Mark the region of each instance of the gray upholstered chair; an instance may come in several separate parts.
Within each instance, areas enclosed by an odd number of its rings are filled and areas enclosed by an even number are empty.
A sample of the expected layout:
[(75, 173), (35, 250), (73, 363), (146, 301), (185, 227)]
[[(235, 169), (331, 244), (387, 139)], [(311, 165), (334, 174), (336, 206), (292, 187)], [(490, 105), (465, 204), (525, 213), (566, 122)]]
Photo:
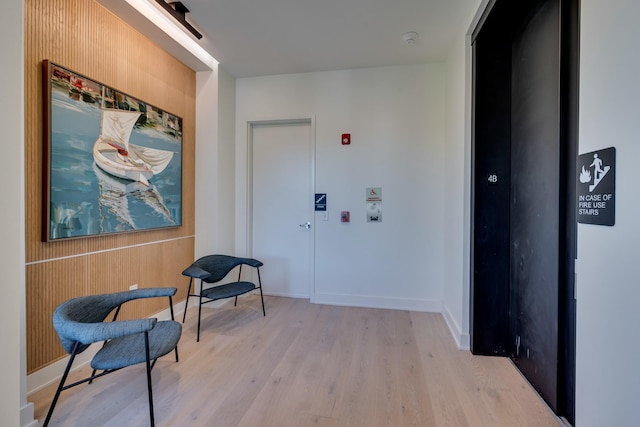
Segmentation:
[[(186, 311), (190, 296), (199, 297), (197, 336), (197, 342), (199, 342), (201, 317), (201, 309), (203, 304), (217, 300), (235, 297), (234, 305), (237, 305), (237, 297), (259, 288), (261, 297), (263, 316), (266, 316), (259, 268), (264, 265), (262, 262), (252, 258), (245, 258), (226, 255), (208, 255), (198, 259), (181, 273), (190, 278), (189, 285), (183, 318), (183, 324), (186, 317)], [(246, 265), (257, 269), (258, 285), (247, 281), (241, 281), (242, 265)], [(204, 288), (204, 284), (214, 284), (221, 281), (236, 267), (239, 267), (237, 280), (230, 283), (215, 285)], [(192, 294), (193, 279), (200, 279), (200, 289), (199, 294)]]
[[(58, 306), (53, 315), (53, 325), (64, 349), (70, 356), (69, 360), (56, 392), (44, 423), (44, 427), (48, 425), (61, 392), (70, 388), (87, 382), (91, 383), (95, 379), (131, 365), (146, 363), (147, 383), (151, 426), (154, 426), (154, 418), (151, 375), (151, 370), (158, 358), (173, 351), (178, 362), (177, 344), (181, 336), (182, 325), (174, 320), (172, 297), (176, 292), (176, 288), (147, 288), (129, 291), (107, 294), (80, 297), (69, 300)], [(168, 297), (172, 320), (159, 321), (155, 318), (147, 318), (132, 320), (116, 320), (121, 307), (126, 302), (133, 300), (154, 297)], [(64, 385), (76, 355), (84, 351), (93, 343), (103, 342), (103, 346), (91, 360), (93, 372), (89, 377), (68, 385)], [(110, 313), (115, 310), (112, 321), (104, 321)]]

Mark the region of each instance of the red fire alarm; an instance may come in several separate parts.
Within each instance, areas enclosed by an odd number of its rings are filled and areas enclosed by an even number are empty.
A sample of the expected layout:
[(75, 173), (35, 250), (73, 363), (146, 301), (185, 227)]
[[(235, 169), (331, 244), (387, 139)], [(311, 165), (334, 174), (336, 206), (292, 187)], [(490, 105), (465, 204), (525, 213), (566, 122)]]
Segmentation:
[(342, 211), (340, 216), (341, 222), (346, 223), (350, 222), (350, 212), (348, 211)]
[(350, 145), (351, 141), (351, 135), (348, 133), (344, 134), (342, 134), (342, 140), (341, 138), (342, 144), (343, 145)]

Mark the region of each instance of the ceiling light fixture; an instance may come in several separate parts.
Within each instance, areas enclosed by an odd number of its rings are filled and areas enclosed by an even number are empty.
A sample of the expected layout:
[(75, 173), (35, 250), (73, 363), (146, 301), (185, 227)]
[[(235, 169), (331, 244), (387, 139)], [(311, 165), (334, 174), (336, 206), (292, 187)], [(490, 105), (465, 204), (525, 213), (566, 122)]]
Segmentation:
[(219, 62), (209, 54), (197, 41), (182, 30), (170, 16), (158, 7), (155, 6), (147, 0), (126, 0), (124, 1), (152, 23), (175, 42), (192, 55), (209, 70), (214, 70)]
[(203, 37), (201, 33), (196, 30), (186, 19), (186, 14), (190, 12), (187, 7), (180, 1), (167, 3), (167, 2), (163, 0), (155, 0), (159, 4), (172, 16), (199, 40)]
[(416, 43), (419, 37), (417, 32), (415, 32), (411, 31), (404, 34), (402, 38), (403, 42), (408, 45), (412, 45)]

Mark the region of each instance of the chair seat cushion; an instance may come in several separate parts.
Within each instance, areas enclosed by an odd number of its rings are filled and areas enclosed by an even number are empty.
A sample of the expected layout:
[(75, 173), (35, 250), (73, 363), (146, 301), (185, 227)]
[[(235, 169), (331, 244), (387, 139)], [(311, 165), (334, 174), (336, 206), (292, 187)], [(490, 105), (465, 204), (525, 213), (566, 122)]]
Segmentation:
[[(91, 367), (97, 370), (117, 369), (136, 364), (146, 362), (144, 338), (144, 333), (139, 333), (119, 338), (113, 339), (107, 342), (96, 354), (91, 362)], [(166, 321), (158, 321), (154, 327), (149, 332), (149, 340), (150, 360), (153, 360), (166, 354), (174, 350), (177, 345), (181, 335), (182, 327), (180, 323), (172, 320)]]
[(244, 281), (240, 281), (221, 285), (215, 286), (207, 288), (202, 290), (202, 296), (212, 300), (215, 300), (233, 297), (249, 292), (257, 288), (254, 283)]

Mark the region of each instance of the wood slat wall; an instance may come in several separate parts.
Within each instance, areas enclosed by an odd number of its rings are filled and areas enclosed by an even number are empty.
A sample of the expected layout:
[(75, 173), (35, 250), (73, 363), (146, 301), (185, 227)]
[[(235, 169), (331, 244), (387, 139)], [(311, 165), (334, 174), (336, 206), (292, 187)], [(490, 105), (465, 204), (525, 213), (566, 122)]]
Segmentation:
[[(25, 0), (25, 170), (26, 230), (27, 372), (31, 373), (65, 356), (50, 322), (55, 307), (64, 300), (81, 295), (127, 290), (130, 284), (138, 283), (140, 287), (155, 286), (178, 286), (179, 294), (174, 302), (185, 299), (187, 282), (179, 273), (194, 260), (194, 234), (195, 72), (171, 56), (93, 0)], [(182, 226), (176, 228), (93, 237), (45, 243), (41, 241), (43, 141), (42, 92), (41, 63), (45, 58), (183, 118)], [(147, 316), (166, 308), (166, 301), (149, 301), (125, 312), (126, 316)]]

